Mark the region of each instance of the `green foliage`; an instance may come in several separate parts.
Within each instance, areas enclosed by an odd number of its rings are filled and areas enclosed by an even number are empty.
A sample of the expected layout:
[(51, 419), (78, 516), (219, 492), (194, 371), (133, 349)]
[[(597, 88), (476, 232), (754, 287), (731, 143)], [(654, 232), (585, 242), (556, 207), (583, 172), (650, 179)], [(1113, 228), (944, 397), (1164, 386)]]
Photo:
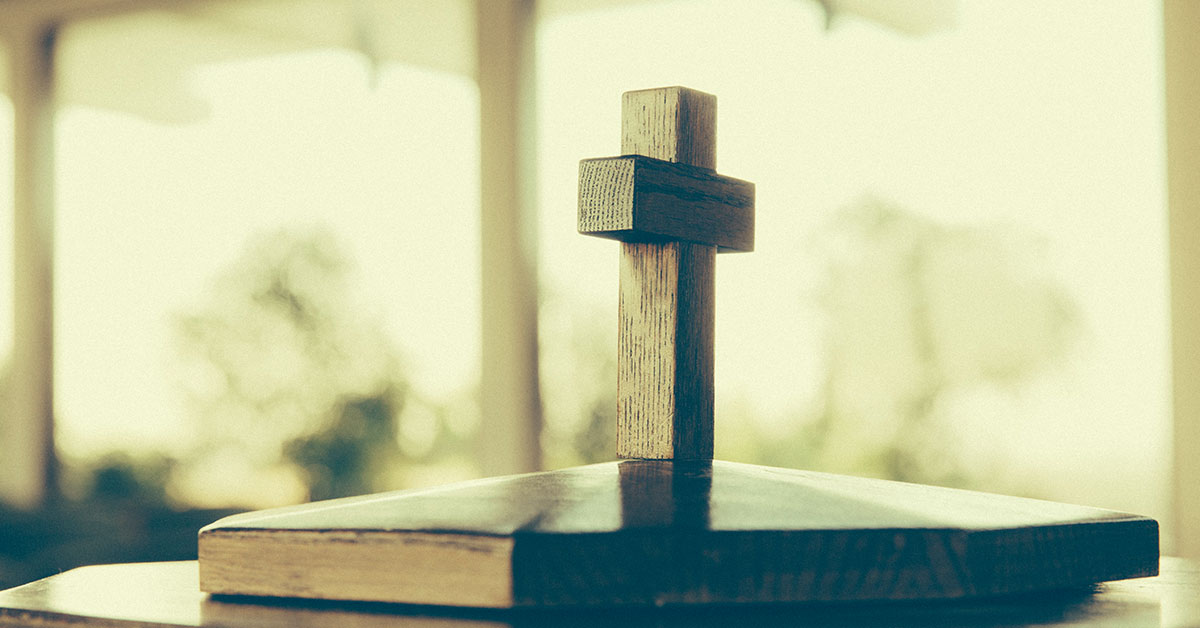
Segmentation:
[(821, 237), (829, 267), (822, 303), (827, 319), (827, 362), (823, 416), (816, 425), (826, 432), (818, 464), (823, 468), (870, 474), (899, 480), (962, 486), (973, 480), (957, 455), (948, 425), (949, 402), (955, 394), (985, 386), (1015, 390), (1063, 356), (1078, 333), (1079, 320), (1074, 303), (1049, 271), (1034, 236), (1006, 229), (943, 225), (891, 204), (868, 200), (840, 212)]
[(136, 459), (124, 452), (114, 452), (103, 456), (88, 465), (86, 487), (83, 501), (94, 503), (126, 504), (135, 503), (145, 506), (166, 508), (169, 503), (167, 487), (176, 460), (162, 455), (151, 455)]
[(350, 298), (350, 263), (328, 234), (280, 232), (258, 238), (218, 279), (206, 302), (177, 320), (178, 337), (188, 368), (182, 379), (202, 442), (185, 466), (202, 464), (203, 459), (228, 451), (264, 470), (285, 463), (297, 470), (313, 500), (371, 491), (401, 454), (397, 441), (398, 420), (408, 393), (396, 351), (378, 323)]
[(137, 456), (115, 452), (90, 461), (66, 461), (62, 468), (68, 494), (35, 511), (10, 509), (0, 503), (0, 589), (11, 587), (82, 565), (107, 563), (176, 560), (194, 560), (196, 556), (195, 534), (199, 528), (233, 512), (228, 510), (179, 509), (166, 494), (174, 462), (170, 457), (154, 454)]
[[(1047, 268), (1034, 236), (1006, 229), (945, 225), (894, 205), (868, 200), (843, 210), (812, 236), (819, 255), (826, 263), (816, 303), (824, 315), (824, 346), (812, 348), (824, 355), (825, 366), (817, 394), (808, 407), (778, 410), (786, 415), (765, 422), (754, 405), (720, 400), (718, 425), (737, 426), (733, 433), (718, 429), (718, 451), (761, 464), (814, 469), (952, 486), (976, 485), (972, 470), (959, 458), (951, 425), (954, 395), (986, 387), (1012, 391), (1050, 367), (1070, 349), (1080, 326), (1075, 304)], [(570, 305), (548, 290), (542, 306), (542, 392), (547, 414), (546, 457), (551, 467), (612, 459), (615, 448), (615, 324), (610, 312)]]
[(617, 375), (615, 357), (616, 343), (615, 316), (599, 308), (577, 309), (550, 288), (543, 285), (539, 316), (541, 339), (539, 357), (540, 383), (545, 416), (545, 427), (542, 436), (546, 467), (554, 468), (612, 460), (616, 449), (616, 389)]
[(293, 439), (284, 445), (284, 457), (303, 469), (309, 486), (309, 499), (316, 500), (367, 493), (377, 488), (377, 480), (400, 453), (396, 438), (396, 418), (399, 413), (395, 406), (401, 397), (387, 391), (365, 397), (340, 399), (334, 413), (335, 419), (318, 432)]

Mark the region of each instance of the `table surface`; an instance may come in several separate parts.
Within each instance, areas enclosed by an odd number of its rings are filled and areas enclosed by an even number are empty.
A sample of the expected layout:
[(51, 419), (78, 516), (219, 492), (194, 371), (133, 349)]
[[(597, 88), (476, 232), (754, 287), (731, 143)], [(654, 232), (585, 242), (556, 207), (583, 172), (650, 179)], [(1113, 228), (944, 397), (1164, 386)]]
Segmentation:
[(678, 608), (631, 610), (546, 611), (542, 610), (474, 611), (384, 604), (334, 603), (272, 599), (213, 598), (197, 590), (197, 564), (193, 561), (92, 566), (76, 569), (0, 593), (0, 626), (22, 626), (39, 628), (103, 626), (107, 628), (179, 626), (241, 628), (259, 628), (352, 625), (358, 628), (500, 628), (506, 626), (716, 626), (756, 624), (760, 626), (1119, 626), (1127, 628), (1200, 626), (1200, 563), (1164, 557), (1160, 576), (1100, 584), (1090, 589), (968, 602), (780, 605), (765, 607)]

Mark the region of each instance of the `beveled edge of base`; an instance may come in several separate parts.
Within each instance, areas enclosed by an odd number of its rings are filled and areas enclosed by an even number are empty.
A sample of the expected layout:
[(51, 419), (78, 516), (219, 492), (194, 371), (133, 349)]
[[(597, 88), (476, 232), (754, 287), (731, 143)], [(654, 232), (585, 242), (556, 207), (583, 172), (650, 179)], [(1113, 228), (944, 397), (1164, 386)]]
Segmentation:
[(222, 530), (203, 535), (200, 554), (201, 590), (214, 594), (286, 597), (484, 608), (666, 606), (972, 599), (1081, 587), (1100, 582), (1157, 575), (1158, 565), (1158, 525), (1153, 519), (1132, 517), (1128, 519), (990, 530), (932, 529), (870, 529), (787, 531), (678, 531), (667, 534), (652, 530), (575, 534), (517, 533), (510, 537), (477, 537), (455, 533)]
[(300, 598), (490, 608), (513, 607), (512, 557), (515, 540), (509, 537), (413, 532), (342, 530), (301, 530), (218, 529), (203, 532), (198, 539), (199, 589), (209, 594)]

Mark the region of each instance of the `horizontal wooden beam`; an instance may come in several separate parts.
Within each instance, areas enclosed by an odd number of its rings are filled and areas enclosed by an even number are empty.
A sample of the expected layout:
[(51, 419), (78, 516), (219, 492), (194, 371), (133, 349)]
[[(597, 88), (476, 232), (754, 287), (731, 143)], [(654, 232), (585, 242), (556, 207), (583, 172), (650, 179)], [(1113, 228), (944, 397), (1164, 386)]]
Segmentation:
[(20, 31), (30, 24), (40, 28), (62, 24), (70, 21), (147, 10), (178, 8), (182, 5), (201, 2), (203, 0), (0, 0), (0, 35), (12, 31)]
[(755, 188), (753, 183), (717, 174), (710, 169), (634, 155), (580, 161), (578, 229), (580, 233), (628, 242), (651, 242), (682, 241), (715, 246), (722, 252), (748, 252), (754, 249), (754, 208)]

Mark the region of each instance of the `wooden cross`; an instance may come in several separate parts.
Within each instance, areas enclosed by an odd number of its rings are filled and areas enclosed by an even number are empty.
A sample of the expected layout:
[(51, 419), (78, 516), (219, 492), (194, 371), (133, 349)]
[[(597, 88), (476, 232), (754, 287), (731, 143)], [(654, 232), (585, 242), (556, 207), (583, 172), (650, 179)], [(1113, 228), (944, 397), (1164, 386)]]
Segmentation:
[(622, 157), (583, 160), (580, 165), (578, 232), (621, 241), (618, 364), (617, 455), (622, 458), (709, 460), (713, 455), (713, 366), (715, 253), (754, 250), (754, 184), (715, 174), (716, 97), (680, 86), (629, 92), (622, 97)]

